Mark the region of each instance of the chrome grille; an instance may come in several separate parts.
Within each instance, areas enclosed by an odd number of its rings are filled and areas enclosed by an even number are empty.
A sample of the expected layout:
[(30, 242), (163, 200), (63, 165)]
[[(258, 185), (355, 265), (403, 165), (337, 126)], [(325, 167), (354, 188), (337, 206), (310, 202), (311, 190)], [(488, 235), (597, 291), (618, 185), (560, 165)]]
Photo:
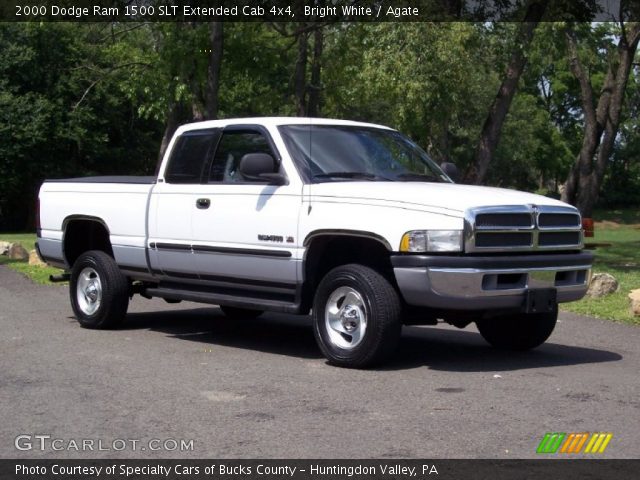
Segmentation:
[(562, 246), (567, 245), (571, 246), (579, 244), (581, 240), (581, 232), (540, 232), (539, 234), (538, 243), (540, 247)]
[(540, 213), (538, 217), (538, 223), (541, 228), (554, 228), (581, 227), (581, 222), (580, 215), (577, 213)]
[(504, 246), (513, 247), (532, 247), (533, 237), (532, 232), (478, 232), (476, 234), (475, 243), (477, 247), (500, 247)]
[(485, 213), (476, 215), (476, 226), (484, 228), (500, 228), (523, 227), (532, 227), (532, 216), (528, 213)]
[(519, 251), (576, 249), (583, 248), (583, 238), (580, 215), (574, 207), (551, 206), (521, 205), (519, 206), (482, 207), (467, 211), (465, 217), (465, 252), (476, 252)]

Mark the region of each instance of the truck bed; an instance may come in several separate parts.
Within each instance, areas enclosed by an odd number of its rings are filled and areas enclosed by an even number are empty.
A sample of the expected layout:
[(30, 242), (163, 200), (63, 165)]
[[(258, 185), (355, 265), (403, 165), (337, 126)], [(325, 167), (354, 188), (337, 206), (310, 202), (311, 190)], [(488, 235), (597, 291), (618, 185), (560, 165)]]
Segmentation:
[(38, 241), (41, 254), (50, 264), (70, 268), (65, 259), (63, 249), (63, 241), (65, 225), (70, 219), (99, 220), (107, 230), (114, 255), (119, 263), (146, 270), (147, 264), (145, 254), (147, 218), (147, 206), (150, 192), (156, 182), (156, 176), (96, 176), (75, 178), (46, 180), (40, 191), (40, 212), (41, 216), (40, 237)]

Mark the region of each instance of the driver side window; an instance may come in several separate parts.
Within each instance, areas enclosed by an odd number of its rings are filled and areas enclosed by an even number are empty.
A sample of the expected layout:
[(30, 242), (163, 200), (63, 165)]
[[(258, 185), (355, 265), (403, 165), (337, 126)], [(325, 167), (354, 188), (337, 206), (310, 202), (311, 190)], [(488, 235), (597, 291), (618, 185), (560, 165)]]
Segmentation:
[(244, 183), (253, 181), (243, 177), (239, 170), (240, 162), (244, 155), (251, 153), (266, 153), (276, 158), (265, 136), (260, 132), (251, 130), (225, 131), (218, 145), (216, 153), (212, 162), (208, 178), (208, 183)]

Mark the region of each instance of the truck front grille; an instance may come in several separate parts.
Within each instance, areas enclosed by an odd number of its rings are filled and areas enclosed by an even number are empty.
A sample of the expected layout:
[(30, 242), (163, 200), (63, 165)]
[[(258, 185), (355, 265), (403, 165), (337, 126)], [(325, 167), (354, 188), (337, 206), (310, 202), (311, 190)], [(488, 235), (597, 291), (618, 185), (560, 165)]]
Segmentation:
[(527, 206), (482, 207), (469, 210), (465, 216), (465, 252), (525, 251), (544, 250), (569, 250), (583, 248), (583, 238), (580, 215), (574, 207), (525, 205)]
[(565, 246), (572, 246), (579, 245), (581, 241), (581, 232), (540, 232), (539, 237), (538, 245), (542, 247)]
[(479, 232), (476, 234), (475, 243), (476, 247), (486, 248), (497, 247), (532, 247), (533, 235), (529, 232)]
[(476, 215), (476, 226), (484, 228), (499, 228), (522, 227), (532, 227), (532, 216), (528, 213), (483, 213)]
[(541, 228), (572, 228), (581, 227), (581, 222), (580, 215), (577, 213), (540, 213), (538, 217), (538, 223)]

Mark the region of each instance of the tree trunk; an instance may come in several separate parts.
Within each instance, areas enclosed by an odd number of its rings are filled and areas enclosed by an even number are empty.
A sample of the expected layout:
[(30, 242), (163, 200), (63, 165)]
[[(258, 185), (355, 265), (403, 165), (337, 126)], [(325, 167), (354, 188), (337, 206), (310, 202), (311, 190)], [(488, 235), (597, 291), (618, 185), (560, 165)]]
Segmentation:
[(506, 73), (484, 123), (476, 149), (474, 162), (465, 175), (464, 183), (481, 184), (484, 180), (491, 160), (499, 142), (503, 124), (518, 86), (519, 80), (524, 70), (527, 61), (526, 52), (532, 40), (535, 29), (543, 16), (548, 4), (548, 0), (532, 0), (529, 4), (523, 22), (519, 28), (515, 42), (515, 46), (508, 64)]
[(565, 181), (561, 199), (576, 206), (584, 217), (591, 217), (598, 198), (607, 165), (613, 149), (619, 125), (626, 87), (640, 36), (640, 23), (627, 24), (627, 30), (620, 37), (617, 47), (617, 58), (610, 64), (596, 108), (594, 108), (594, 97), (589, 75), (583, 67), (579, 58), (575, 34), (571, 29), (566, 33), (572, 73), (579, 82), (584, 116), (584, 135), (581, 149)]
[(170, 142), (176, 130), (184, 120), (185, 114), (185, 109), (183, 105), (179, 103), (174, 103), (170, 106), (167, 118), (166, 125), (161, 144), (155, 174), (157, 175), (159, 172), (160, 165)]
[(295, 68), (294, 81), (294, 92), (296, 104), (297, 116), (307, 116), (306, 91), (306, 75), (308, 51), (308, 34), (304, 32), (299, 34), (297, 41), (298, 43), (298, 55)]
[(308, 87), (309, 91), (308, 98), (308, 110), (307, 112), (310, 117), (316, 117), (320, 116), (320, 110), (321, 106), (320, 102), (321, 92), (321, 59), (323, 48), (323, 31), (321, 28), (314, 31), (314, 44), (310, 83)]
[(223, 32), (223, 22), (211, 22), (210, 27), (210, 32), (211, 52), (209, 58), (205, 99), (205, 111), (206, 119), (210, 120), (217, 119), (219, 107), (219, 99), (218, 94), (219, 90), (223, 51), (223, 43), (224, 39)]

